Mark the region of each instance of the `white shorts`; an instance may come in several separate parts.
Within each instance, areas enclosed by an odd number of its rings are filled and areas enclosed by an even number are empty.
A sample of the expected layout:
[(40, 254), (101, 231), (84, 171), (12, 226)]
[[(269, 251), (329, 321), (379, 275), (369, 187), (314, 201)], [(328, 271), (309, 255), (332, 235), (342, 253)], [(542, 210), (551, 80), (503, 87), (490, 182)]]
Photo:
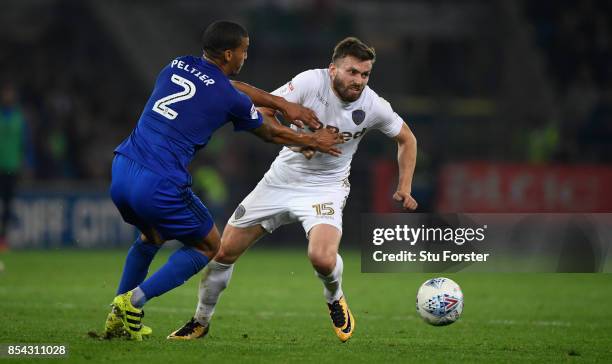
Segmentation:
[(348, 179), (321, 184), (309, 184), (299, 181), (299, 175), (295, 174), (280, 173), (277, 169), (271, 168), (264, 176), (253, 191), (242, 201), (228, 222), (232, 226), (244, 228), (260, 224), (267, 232), (271, 233), (280, 226), (298, 221), (302, 223), (303, 228), (307, 236), (312, 227), (319, 224), (327, 224), (335, 226), (342, 232), (342, 212), (350, 191), (350, 185)]

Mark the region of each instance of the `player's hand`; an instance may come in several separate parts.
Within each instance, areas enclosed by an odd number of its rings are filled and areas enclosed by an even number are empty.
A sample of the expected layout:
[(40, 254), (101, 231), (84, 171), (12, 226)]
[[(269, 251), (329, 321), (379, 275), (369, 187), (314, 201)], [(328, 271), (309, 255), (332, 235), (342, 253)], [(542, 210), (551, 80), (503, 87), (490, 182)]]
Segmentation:
[(319, 120), (314, 111), (301, 105), (287, 101), (284, 105), (282, 109), (280, 110), (286, 120), (300, 128), (304, 128), (304, 124), (314, 129), (318, 128), (321, 124)]
[(290, 147), (291, 150), (295, 152), (303, 154), (306, 159), (310, 160), (314, 156), (316, 152), (313, 148), (309, 147)]
[(402, 202), (402, 204), (403, 208), (408, 210), (413, 211), (417, 208), (418, 204), (415, 199), (411, 196), (410, 192), (400, 191), (399, 190), (394, 193), (393, 198), (395, 201)]
[(339, 156), (342, 152), (337, 148), (333, 146), (344, 143), (344, 140), (340, 133), (332, 131), (331, 129), (326, 128), (322, 128), (317, 130), (312, 134), (315, 141), (313, 146), (314, 150), (334, 156)]

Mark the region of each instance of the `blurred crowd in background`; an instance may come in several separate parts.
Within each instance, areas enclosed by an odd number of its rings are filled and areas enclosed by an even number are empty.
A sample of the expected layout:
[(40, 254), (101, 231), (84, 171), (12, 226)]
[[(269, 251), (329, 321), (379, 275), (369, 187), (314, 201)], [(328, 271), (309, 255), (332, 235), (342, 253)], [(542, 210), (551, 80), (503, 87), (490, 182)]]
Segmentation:
[(560, 160), (571, 162), (612, 162), (612, 3), (605, 1), (548, 1), (526, 2), (526, 14), (533, 27), (532, 35), (544, 59), (546, 70), (550, 78), (559, 109), (560, 141), (555, 157)]
[[(0, 16), (0, 80), (4, 94), (15, 92), (15, 99), (3, 98), (1, 108), (3, 122), (13, 110), (21, 110), (24, 126), (22, 167), (18, 170), (24, 185), (87, 183), (103, 185), (109, 181), (113, 150), (132, 130), (151, 90), (157, 72), (175, 56), (201, 53), (199, 34), (209, 22), (222, 18), (240, 21), (250, 31), (251, 43), (247, 63), (238, 78), (271, 92), (305, 69), (327, 67), (335, 43), (347, 36), (357, 36), (376, 48), (378, 56), (369, 86), (387, 99), (413, 130), (419, 142), (419, 157), (415, 178), (415, 193), (423, 211), (435, 210), (440, 168), (446, 164), (470, 160), (536, 164), (607, 165), (612, 159), (612, 2), (595, 0), (485, 1), (424, 1), (240, 0), (220, 4), (191, 0), (171, 2), (139, 1), (7, 0)], [(193, 164), (194, 188), (223, 220), (262, 176), (280, 148), (262, 143), (250, 135), (236, 135), (229, 128), (219, 131)], [(382, 166), (395, 163), (395, 143), (373, 132), (364, 139), (354, 160), (351, 178), (353, 189), (348, 207), (360, 212), (370, 211), (379, 196), (372, 192), (381, 184), (373, 175)], [(381, 195), (391, 198), (392, 188)]]

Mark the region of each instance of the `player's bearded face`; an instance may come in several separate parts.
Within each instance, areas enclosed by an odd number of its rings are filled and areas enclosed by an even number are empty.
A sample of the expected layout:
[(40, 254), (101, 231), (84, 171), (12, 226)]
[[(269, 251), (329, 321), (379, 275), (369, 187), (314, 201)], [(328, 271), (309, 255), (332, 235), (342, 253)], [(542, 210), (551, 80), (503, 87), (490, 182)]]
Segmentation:
[(340, 99), (346, 102), (352, 102), (357, 100), (361, 95), (368, 82), (372, 67), (372, 60), (362, 61), (352, 56), (348, 56), (330, 65), (330, 72), (332, 80), (332, 85), (335, 92)]

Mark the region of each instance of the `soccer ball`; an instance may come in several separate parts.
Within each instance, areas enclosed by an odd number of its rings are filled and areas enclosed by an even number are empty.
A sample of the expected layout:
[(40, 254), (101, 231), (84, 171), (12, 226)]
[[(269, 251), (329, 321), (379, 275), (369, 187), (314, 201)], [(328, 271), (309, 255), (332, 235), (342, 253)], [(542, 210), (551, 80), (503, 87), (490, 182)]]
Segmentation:
[(416, 306), (416, 310), (426, 323), (436, 326), (442, 326), (451, 324), (459, 318), (463, 310), (464, 301), (462, 292), (458, 284), (452, 280), (444, 277), (441, 277), (428, 280), (422, 284), (417, 293)]

